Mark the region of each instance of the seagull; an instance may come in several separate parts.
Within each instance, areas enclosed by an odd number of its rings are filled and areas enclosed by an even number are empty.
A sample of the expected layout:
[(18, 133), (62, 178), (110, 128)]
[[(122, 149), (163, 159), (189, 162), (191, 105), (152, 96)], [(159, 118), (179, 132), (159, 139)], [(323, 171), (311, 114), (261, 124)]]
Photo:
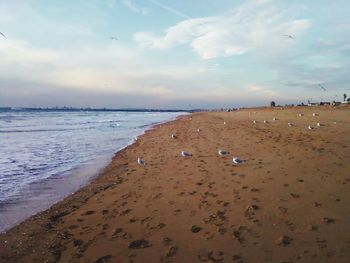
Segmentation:
[(201, 132), (203, 130), (199, 128), (198, 127), (197, 132)]
[(253, 120), (253, 123), (256, 124), (258, 122), (255, 120)]
[(312, 114), (313, 116), (314, 117), (318, 116), (318, 113), (314, 113)]
[(295, 38), (291, 35), (285, 34), (281, 35), (290, 39), (294, 39)]
[(267, 120), (262, 121), (266, 124), (269, 123)]
[(237, 164), (241, 164), (245, 163), (245, 160), (243, 160), (238, 157), (233, 157), (233, 163)]
[(295, 38), (291, 35), (289, 35), (285, 34), (281, 36), (286, 37), (291, 39), (293, 39)]
[(183, 157), (188, 157), (192, 156), (192, 154), (188, 152), (184, 151), (182, 151), (181, 154)]
[(109, 39), (118, 41), (119, 39), (116, 37), (110, 37)]
[(275, 117), (273, 117), (273, 121), (276, 121), (278, 119)]
[(318, 122), (317, 125), (319, 127), (320, 127), (324, 125)]
[(293, 126), (293, 123), (288, 122), (288, 126), (291, 126), (289, 127)]
[(218, 151), (218, 154), (221, 156), (225, 156), (229, 154), (229, 152), (221, 149)]
[(172, 133), (171, 138), (176, 139), (177, 137), (174, 133), (173, 135)]
[(333, 122), (333, 124), (337, 124), (337, 122)]
[(298, 116), (301, 117), (305, 115), (303, 113), (299, 113)]
[(7, 38), (1, 31), (0, 34), (6, 39)]
[(308, 125), (308, 129), (311, 130), (314, 128), (310, 125)]
[(226, 125), (226, 122), (224, 120), (223, 124)]
[(326, 91), (326, 87), (325, 89), (321, 84), (318, 84), (319, 87), (325, 91)]
[(138, 164), (141, 165), (145, 165), (146, 163), (144, 159), (141, 158), (143, 157), (139, 157), (137, 160)]

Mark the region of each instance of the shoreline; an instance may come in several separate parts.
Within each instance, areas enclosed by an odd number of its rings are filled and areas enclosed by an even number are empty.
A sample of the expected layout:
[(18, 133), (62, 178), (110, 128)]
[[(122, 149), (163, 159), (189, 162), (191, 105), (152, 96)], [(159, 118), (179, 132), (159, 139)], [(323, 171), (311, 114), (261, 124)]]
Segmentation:
[[(170, 121), (174, 121), (178, 117), (187, 115), (183, 114), (162, 122), (155, 122), (138, 128), (144, 129), (141, 133), (133, 138), (124, 146), (122, 146), (114, 152), (84, 164), (74, 167), (70, 170), (64, 172), (65, 176), (56, 178), (55, 175), (29, 185), (20, 191), (27, 191), (28, 198), (24, 200), (18, 200), (3, 204), (2, 213), (3, 218), (0, 222), (4, 222), (4, 225), (0, 225), (0, 234), (4, 234), (13, 228), (19, 225), (30, 218), (48, 210), (53, 206), (61, 202), (67, 197), (73, 195), (82, 188), (87, 186), (104, 172), (104, 171), (118, 153), (136, 142), (140, 136), (144, 135), (148, 131), (154, 129), (157, 125), (161, 125)], [(18, 207), (22, 207), (26, 211), (25, 213), (18, 211)], [(5, 222), (5, 219), (12, 217), (11, 223)], [(64, 189), (66, 184), (69, 184), (69, 189)], [(96, 166), (95, 164), (100, 163), (101, 161), (103, 165)], [(38, 200), (38, 196), (42, 196), (42, 198)], [(11, 211), (14, 206), (15, 212)], [(58, 185), (57, 184), (57, 180), (59, 180)]]
[[(24, 261), (29, 262), (87, 262), (135, 262), (150, 261), (199, 262), (206, 261), (223, 262), (235, 260), (239, 262), (284, 261), (295, 261), (299, 255), (308, 262), (347, 262), (350, 258), (349, 245), (347, 233), (350, 210), (347, 203), (350, 199), (347, 183), (350, 179), (347, 175), (350, 143), (347, 135), (350, 128), (349, 109), (311, 108), (279, 109), (246, 109), (234, 112), (205, 112), (181, 116), (174, 120), (158, 125), (139, 136), (137, 141), (114, 155), (109, 165), (89, 184), (45, 211), (38, 214), (0, 235), (0, 258), (8, 262)], [(235, 166), (232, 162), (233, 153), (248, 161), (245, 165)], [(229, 157), (219, 157), (217, 151), (220, 147), (232, 152)], [(321, 121), (325, 125), (308, 132), (307, 125), (316, 125), (316, 121)], [(143, 156), (147, 163), (145, 167), (137, 165), (137, 156)], [(181, 149), (193, 153), (193, 157), (185, 158), (180, 156)], [(316, 119), (310, 115), (313, 111), (320, 113)], [(174, 132), (179, 137), (174, 140), (169, 137)], [(287, 122), (294, 122), (294, 127), (288, 129)], [(304, 117), (296, 116), (301, 110), (305, 113)], [(260, 122), (255, 125), (251, 122), (255, 119)], [(262, 123), (268, 119), (270, 124)], [(271, 121), (276, 115), (277, 121)], [(197, 128), (203, 129), (198, 134)]]

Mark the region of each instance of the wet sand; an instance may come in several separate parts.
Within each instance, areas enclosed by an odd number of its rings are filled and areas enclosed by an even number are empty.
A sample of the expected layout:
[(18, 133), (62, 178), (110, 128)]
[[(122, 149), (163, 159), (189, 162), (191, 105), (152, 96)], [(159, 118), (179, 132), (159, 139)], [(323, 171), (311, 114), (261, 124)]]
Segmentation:
[[(311, 107), (284, 109), (249, 109), (232, 112), (207, 112), (184, 116), (175, 121), (159, 126), (140, 137), (138, 141), (117, 154), (112, 162), (94, 182), (46, 211), (31, 218), (4, 234), (0, 235), (0, 262), (230, 262), (350, 262), (350, 107)], [(232, 156), (238, 156), (247, 162), (241, 165), (233, 165)], [(147, 161), (145, 166), (138, 165), (137, 159), (140, 155)], [(218, 149), (230, 151), (229, 156), (219, 156)], [(181, 157), (182, 149), (192, 153), (192, 157)], [(170, 138), (174, 132), (178, 138)], [(321, 123), (321, 127), (316, 126), (317, 121)], [(312, 125), (313, 129), (309, 130), (307, 125)], [(294, 126), (287, 126), (288, 121)], [(314, 117), (313, 112), (320, 114)]]

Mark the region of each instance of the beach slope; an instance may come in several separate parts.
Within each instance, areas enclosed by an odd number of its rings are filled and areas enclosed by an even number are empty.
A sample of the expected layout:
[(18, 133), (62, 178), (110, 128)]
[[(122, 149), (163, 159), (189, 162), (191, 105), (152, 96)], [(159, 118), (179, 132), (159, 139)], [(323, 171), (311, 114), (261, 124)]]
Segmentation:
[[(0, 262), (218, 262), (350, 262), (350, 108), (299, 107), (294, 108), (249, 109), (232, 112), (203, 112), (181, 117), (177, 120), (156, 127), (139, 138), (137, 142), (118, 153), (100, 176), (90, 184), (46, 211), (31, 218), (0, 236)], [(239, 157), (247, 162), (238, 165), (233, 163), (233, 157)], [(142, 157), (147, 164), (141, 166), (137, 162), (137, 157)], [(227, 155), (218, 155), (219, 149), (229, 151)], [(189, 152), (193, 156), (183, 157), (181, 151)]]

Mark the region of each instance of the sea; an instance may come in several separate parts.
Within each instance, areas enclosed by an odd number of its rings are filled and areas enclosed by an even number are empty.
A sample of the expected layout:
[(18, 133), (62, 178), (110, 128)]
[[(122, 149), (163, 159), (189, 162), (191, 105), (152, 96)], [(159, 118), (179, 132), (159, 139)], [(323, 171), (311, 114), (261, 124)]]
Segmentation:
[(185, 112), (146, 112), (124, 111), (92, 111), (86, 110), (78, 111), (20, 110), (0, 110), (0, 232), (3, 232), (16, 225), (32, 215), (47, 209), (55, 203), (87, 184), (110, 162), (114, 154), (132, 143), (142, 134), (154, 125), (173, 120)]

